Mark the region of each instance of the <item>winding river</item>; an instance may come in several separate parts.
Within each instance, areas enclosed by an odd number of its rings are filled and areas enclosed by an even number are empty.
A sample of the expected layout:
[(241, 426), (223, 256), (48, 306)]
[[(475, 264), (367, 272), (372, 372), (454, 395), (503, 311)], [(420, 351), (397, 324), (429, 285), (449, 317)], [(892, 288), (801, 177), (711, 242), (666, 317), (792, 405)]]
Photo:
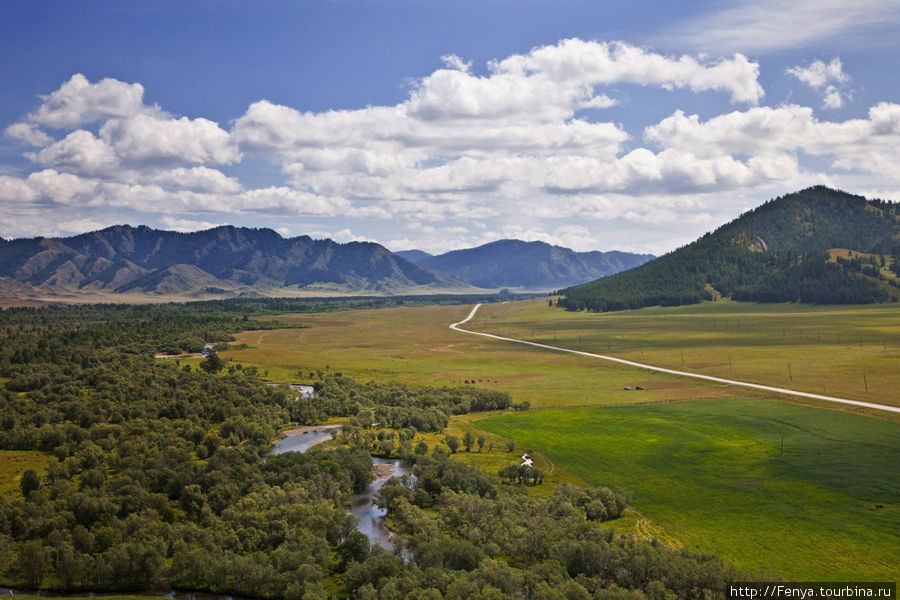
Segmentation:
[[(387, 480), (394, 476), (401, 476), (409, 473), (401, 459), (372, 458), (377, 473), (379, 473), (364, 492), (351, 497), (351, 508), (349, 512), (358, 519), (357, 529), (369, 538), (371, 544), (376, 544), (389, 551), (393, 550), (391, 535), (385, 524), (386, 509), (379, 508), (375, 503), (378, 492)], [(285, 452), (304, 452), (314, 445), (331, 439), (332, 433), (340, 427), (339, 425), (298, 428), (295, 433), (290, 433), (285, 437), (275, 442), (271, 451), (272, 454), (281, 454)]]

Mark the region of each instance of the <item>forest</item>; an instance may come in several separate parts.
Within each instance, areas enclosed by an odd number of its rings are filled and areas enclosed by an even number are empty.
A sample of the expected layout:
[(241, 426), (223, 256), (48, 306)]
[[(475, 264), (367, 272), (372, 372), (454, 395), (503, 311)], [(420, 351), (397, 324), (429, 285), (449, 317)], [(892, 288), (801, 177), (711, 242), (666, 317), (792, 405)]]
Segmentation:
[[(717, 557), (618, 534), (612, 527), (628, 501), (625, 491), (560, 485), (547, 497), (530, 496), (528, 482), (474, 469), (453, 459), (451, 444), (413, 444), (417, 432), (441, 431), (452, 415), (511, 407), (510, 395), (473, 386), (429, 387), (352, 380), (338, 374), (308, 370), (318, 394), (311, 398), (296, 397), (286, 386), (266, 386), (252, 370), (225, 363), (224, 368), (192, 369), (173, 360), (155, 360), (153, 354), (174, 346), (186, 350), (205, 343), (228, 342), (232, 333), (262, 326), (251, 317), (262, 314), (341, 307), (329, 301), (231, 301), (174, 305), (108, 305), (11, 309), (0, 312), (0, 449), (6, 452), (38, 452), (50, 458), (46, 471), (26, 470), (16, 493), (0, 497), (0, 583), (17, 588), (68, 591), (139, 591), (171, 588), (284, 600), (327, 598), (680, 598), (721, 597), (725, 582), (741, 577)], [(397, 536), (394, 554), (370, 546), (347, 510), (350, 496), (366, 487), (372, 477), (371, 453), (405, 458), (415, 477), (389, 482), (380, 495)], [(266, 454), (280, 429), (292, 423), (314, 423), (340, 416), (348, 426), (332, 443), (305, 453)]]
[(874, 201), (819, 186), (770, 201), (688, 245), (634, 269), (560, 291), (559, 305), (569, 310), (614, 311), (658, 305), (675, 306), (711, 300), (718, 294), (742, 301), (767, 302), (798, 302), (822, 304), (863, 304), (896, 300), (878, 285), (879, 273), (842, 261), (830, 262), (826, 249), (849, 248), (859, 252), (892, 256), (891, 269), (896, 273), (900, 251), (897, 244), (899, 207), (896, 203)]

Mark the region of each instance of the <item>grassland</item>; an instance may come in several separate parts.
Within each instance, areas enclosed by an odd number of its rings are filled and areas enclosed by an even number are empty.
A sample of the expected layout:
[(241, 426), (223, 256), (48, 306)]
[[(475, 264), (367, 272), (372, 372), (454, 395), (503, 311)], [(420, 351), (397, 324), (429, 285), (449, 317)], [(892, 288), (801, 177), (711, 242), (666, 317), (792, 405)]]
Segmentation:
[[(699, 398), (733, 397), (736, 391), (727, 387), (605, 363), (596, 360), (524, 347), (520, 345), (483, 339), (449, 330), (447, 326), (466, 317), (472, 306), (440, 306), (352, 311), (331, 313), (278, 316), (276, 320), (304, 324), (305, 328), (240, 333), (234, 346), (247, 345), (245, 349), (232, 349), (222, 353), (223, 357), (247, 365), (258, 366), (262, 374), (274, 381), (309, 382), (308, 371), (319, 369), (342, 373), (360, 380), (396, 380), (425, 385), (464, 385), (467, 380), (484, 387), (509, 391), (518, 402), (527, 400), (535, 407), (590, 406)], [(641, 385), (649, 390), (639, 395), (622, 390), (626, 386)], [(531, 306), (546, 306), (546, 300), (539, 300)], [(738, 392), (752, 397), (755, 392)]]
[(27, 469), (33, 469), (40, 475), (46, 474), (49, 464), (57, 461), (54, 457), (37, 451), (18, 451), (0, 450), (0, 498), (15, 499), (22, 499), (19, 483), (22, 475)]
[(547, 303), (523, 302), (482, 306), (469, 329), (629, 359), (662, 367), (883, 404), (900, 406), (900, 308), (897, 304), (831, 307), (790, 304), (755, 304), (720, 301), (673, 308), (653, 308), (604, 314), (569, 312), (547, 307)]
[(740, 567), (802, 580), (894, 580), (900, 561), (900, 483), (897, 478), (900, 453), (896, 424), (868, 417), (763, 400), (697, 401), (639, 406), (537, 411), (491, 417), (476, 425), (541, 451), (546, 457), (591, 484), (620, 486), (632, 491), (634, 504), (657, 525), (689, 547), (715, 552)]

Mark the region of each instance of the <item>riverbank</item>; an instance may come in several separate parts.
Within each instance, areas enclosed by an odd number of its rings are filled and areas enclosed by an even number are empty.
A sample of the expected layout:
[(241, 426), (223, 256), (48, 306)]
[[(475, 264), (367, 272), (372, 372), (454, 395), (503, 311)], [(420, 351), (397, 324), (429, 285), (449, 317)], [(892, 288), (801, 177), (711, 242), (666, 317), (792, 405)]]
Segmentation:
[(280, 439), (293, 436), (300, 435), (333, 429), (338, 429), (342, 427), (342, 424), (338, 423), (332, 423), (332, 424), (305, 426), (298, 426), (283, 430), (279, 433)]
[(287, 451), (304, 452), (314, 446), (330, 440), (342, 426), (339, 422), (330, 424), (309, 426), (296, 426), (281, 431), (270, 452), (277, 455)]
[(374, 463), (372, 471), (375, 480), (385, 479), (389, 478), (395, 474), (396, 468), (393, 463), (385, 462), (387, 463)]

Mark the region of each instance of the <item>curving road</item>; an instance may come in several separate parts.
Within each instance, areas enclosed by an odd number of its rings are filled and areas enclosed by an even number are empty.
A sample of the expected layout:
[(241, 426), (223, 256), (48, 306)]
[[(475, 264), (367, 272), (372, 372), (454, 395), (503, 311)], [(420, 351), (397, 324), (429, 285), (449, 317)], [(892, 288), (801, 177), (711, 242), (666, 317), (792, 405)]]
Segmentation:
[(900, 413), (900, 407), (896, 407), (828, 396), (728, 379), (688, 372), (669, 369), (645, 364), (610, 356), (575, 350), (533, 342), (463, 329), (459, 327), (473, 318), (480, 307), (480, 303), (475, 305), (469, 315), (461, 321), (449, 325), (450, 329), (464, 333), (500, 340), (522, 344), (545, 349), (570, 353), (614, 362), (634, 367), (726, 384), (812, 399), (838, 403), (891, 412)]

